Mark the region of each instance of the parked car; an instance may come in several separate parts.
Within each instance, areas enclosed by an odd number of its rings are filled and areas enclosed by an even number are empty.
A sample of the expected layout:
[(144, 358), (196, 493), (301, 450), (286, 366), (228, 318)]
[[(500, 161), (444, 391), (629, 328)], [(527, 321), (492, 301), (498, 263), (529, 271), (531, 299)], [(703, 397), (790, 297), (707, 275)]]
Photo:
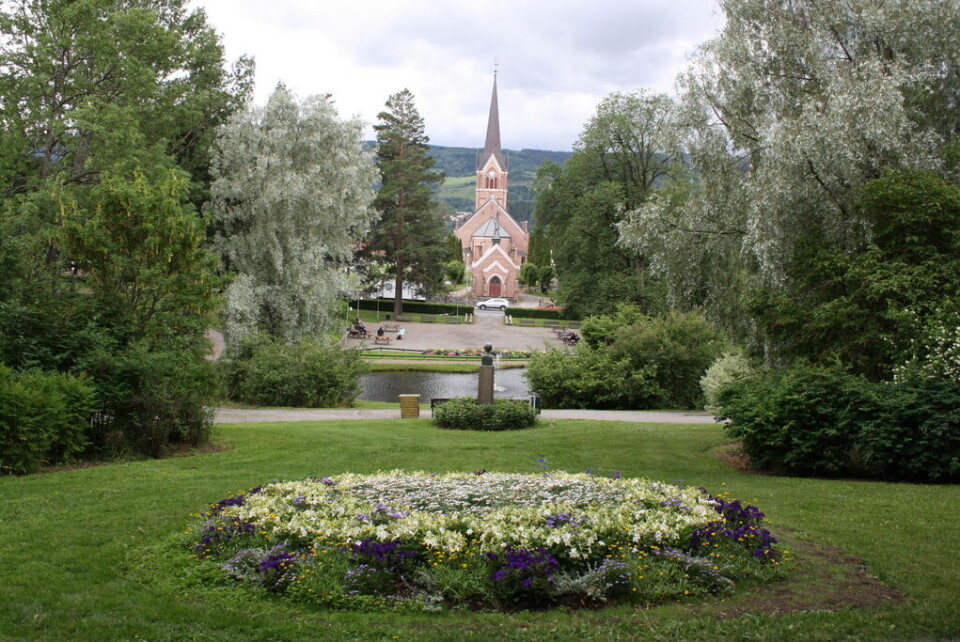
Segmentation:
[(484, 301), (478, 302), (476, 307), (482, 310), (493, 309), (498, 309), (504, 312), (509, 305), (509, 300), (502, 298), (491, 298)]

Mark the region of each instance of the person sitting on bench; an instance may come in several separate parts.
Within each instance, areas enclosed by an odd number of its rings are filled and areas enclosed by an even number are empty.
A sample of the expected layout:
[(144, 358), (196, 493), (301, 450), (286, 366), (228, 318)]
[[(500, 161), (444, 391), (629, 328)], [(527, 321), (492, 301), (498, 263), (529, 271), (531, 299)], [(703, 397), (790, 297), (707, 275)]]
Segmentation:
[(384, 328), (381, 326), (379, 326), (377, 332), (377, 336), (380, 337), (384, 336)]

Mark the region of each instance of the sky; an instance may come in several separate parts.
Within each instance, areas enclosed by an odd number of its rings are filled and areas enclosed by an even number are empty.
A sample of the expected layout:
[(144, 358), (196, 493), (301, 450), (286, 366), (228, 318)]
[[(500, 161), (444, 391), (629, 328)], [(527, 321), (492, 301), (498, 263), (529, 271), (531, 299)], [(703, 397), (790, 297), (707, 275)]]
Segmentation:
[(302, 98), (317, 94), (331, 94), (341, 118), (358, 117), (366, 124), (367, 138), (374, 139), (372, 126), (389, 96), (405, 88), (411, 90), (432, 145), (482, 148), (495, 69), (497, 76), (502, 146), (507, 149), (570, 150), (601, 100), (612, 92), (650, 91), (674, 94), (674, 80), (698, 45), (713, 37), (723, 22), (714, 0), (299, 0), (192, 0), (192, 6), (204, 8), (214, 29), (221, 34), (229, 61), (245, 53), (256, 60), (255, 103), (262, 104), (280, 81)]

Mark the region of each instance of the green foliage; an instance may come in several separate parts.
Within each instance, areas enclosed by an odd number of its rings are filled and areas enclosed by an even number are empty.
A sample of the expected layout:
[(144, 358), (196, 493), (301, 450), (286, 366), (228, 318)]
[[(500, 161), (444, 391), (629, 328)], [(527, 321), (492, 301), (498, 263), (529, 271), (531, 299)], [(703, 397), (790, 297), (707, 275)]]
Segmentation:
[(581, 335), (586, 345), (592, 348), (597, 348), (614, 343), (617, 332), (621, 329), (638, 323), (645, 317), (636, 305), (621, 303), (616, 305), (616, 311), (612, 314), (608, 314), (591, 316), (585, 319), (581, 328)]
[(508, 307), (506, 310), (506, 314), (516, 318), (556, 320), (562, 321), (570, 318), (569, 313), (564, 309), (548, 309), (530, 308)]
[(665, 407), (676, 408), (702, 408), (703, 399), (699, 381), (707, 369), (726, 348), (726, 344), (721, 334), (708, 324), (700, 314), (671, 312), (665, 316), (648, 319), (621, 330), (610, 348), (612, 353), (628, 360), (634, 368), (649, 369), (656, 374), (656, 380), (663, 396), (661, 400)]
[(872, 242), (859, 250), (831, 249), (821, 236), (809, 236), (798, 244), (787, 287), (758, 290), (751, 305), (769, 353), (779, 364), (800, 358), (823, 364), (837, 359), (852, 371), (876, 380), (889, 379), (895, 367), (911, 359), (926, 359), (915, 341), (923, 327), (955, 310), (960, 293), (960, 264), (954, 259), (960, 252), (960, 189), (929, 172), (895, 171), (867, 184), (862, 191), (861, 209), (875, 231)]
[(463, 397), (449, 400), (433, 409), (433, 422), (442, 428), (462, 430), (497, 431), (508, 430), (518, 430), (534, 427), (537, 421), (536, 410), (524, 401), (497, 399), (490, 404), (481, 404), (475, 398)]
[(372, 155), (361, 147), (362, 126), (357, 119), (340, 121), (330, 96), (316, 96), (301, 100), (279, 85), (263, 108), (252, 107), (234, 116), (219, 132), (213, 156), (212, 210), (217, 216), (219, 247), (229, 268), (238, 274), (227, 291), (227, 336), (231, 344), (247, 334), (263, 332), (292, 341), (329, 331), (337, 322), (336, 299), (342, 286), (343, 269), (352, 258), (358, 239), (362, 238), (377, 215), (371, 206), (376, 175)]
[(207, 316), (217, 305), (216, 289), (224, 283), (216, 274), (218, 260), (205, 246), (205, 222), (186, 201), (188, 186), (185, 175), (174, 170), (163, 171), (156, 177), (148, 177), (138, 169), (128, 176), (113, 171), (104, 173), (99, 184), (91, 188), (86, 207), (69, 200), (63, 204), (63, 249), (85, 275), (84, 285), (90, 289), (95, 308), (115, 315), (112, 324), (135, 339), (146, 337), (162, 341), (189, 333), (195, 336), (202, 334)]
[(739, 440), (744, 451), (758, 467), (785, 473), (804, 475), (857, 475), (897, 481), (948, 482), (960, 479), (960, 384), (950, 379), (930, 377), (913, 377), (894, 382), (870, 382), (837, 369), (800, 363), (784, 370), (769, 371), (745, 378), (720, 392), (721, 416), (729, 421), (727, 434)]
[(949, 482), (960, 482), (960, 384), (957, 380), (938, 377), (915, 377), (892, 384), (877, 383), (875, 403), (859, 428), (857, 447), (857, 456), (868, 474), (892, 481)]
[(36, 370), (17, 372), (0, 364), (0, 474), (26, 474), (35, 472), (44, 464), (71, 463), (81, 454), (89, 443), (87, 437), (90, 415), (94, 406), (94, 390), (87, 378)]
[(658, 318), (640, 316), (638, 322), (625, 326), (620, 323), (638, 318), (636, 308), (623, 306), (611, 317), (591, 317), (589, 333), (594, 346), (585, 341), (574, 351), (552, 350), (532, 356), (527, 375), (532, 389), (540, 394), (546, 407), (632, 409), (665, 408), (695, 408), (701, 406), (702, 398), (699, 382), (705, 371), (726, 346), (723, 338), (698, 315), (674, 313)]
[(655, 379), (656, 372), (651, 367), (635, 368), (626, 358), (617, 358), (610, 351), (592, 350), (584, 346), (572, 353), (554, 348), (531, 356), (526, 374), (531, 390), (540, 395), (544, 408), (631, 409), (653, 408), (658, 407), (663, 394)]
[(172, 341), (167, 350), (161, 350), (142, 342), (134, 343), (123, 349), (98, 351), (89, 357), (86, 367), (96, 381), (102, 422), (92, 436), (95, 448), (108, 454), (117, 448), (118, 438), (138, 452), (155, 457), (161, 456), (169, 443), (201, 444), (207, 440), (212, 430), (213, 411), (208, 405), (220, 388), (216, 366), (202, 358), (199, 351), (182, 342)]
[(820, 475), (839, 475), (853, 472), (853, 455), (859, 425), (864, 418), (863, 411), (868, 392), (865, 382), (838, 369), (806, 364), (798, 364), (788, 369), (771, 371), (746, 379), (737, 386), (729, 388), (720, 396), (721, 416), (730, 422), (727, 426), (728, 434), (739, 441), (743, 450), (758, 467), (789, 474)]
[(247, 403), (270, 406), (316, 407), (337, 407), (350, 406), (360, 392), (359, 378), (367, 369), (358, 351), (344, 350), (317, 340), (306, 340), (295, 343), (280, 342), (261, 335), (242, 342), (232, 361), (227, 364), (230, 397)]
[(520, 271), (518, 279), (521, 284), (532, 287), (538, 284), (539, 280), (539, 271), (536, 265), (528, 261), (522, 265)]
[(441, 209), (433, 197), (432, 187), (442, 182), (443, 174), (432, 170), (435, 161), (429, 156), (423, 119), (414, 105), (412, 92), (405, 89), (389, 97), (385, 110), (378, 114), (376, 164), (382, 179), (374, 204), (381, 218), (373, 227), (362, 253), (369, 262), (382, 261), (388, 266), (387, 273), (395, 281), (394, 315), (402, 314), (403, 308), (402, 295), (404, 282), (416, 283), (430, 293), (438, 289), (443, 279), (442, 263), (448, 258), (448, 250), (445, 244), (446, 232)]
[[(660, 296), (647, 274), (643, 256), (620, 244), (617, 225), (622, 221), (624, 212), (646, 201), (656, 185), (674, 169), (674, 159), (665, 155), (660, 133), (673, 106), (668, 97), (642, 94), (611, 94), (601, 103), (581, 134), (573, 154), (563, 167), (544, 162), (533, 184), (537, 197), (534, 219), (531, 260), (540, 267), (555, 262), (559, 287), (558, 297), (577, 317), (605, 313), (621, 302), (639, 303), (648, 313), (660, 306)], [(542, 285), (548, 285), (549, 279), (541, 275)]]
[(753, 366), (745, 356), (739, 353), (728, 352), (715, 360), (700, 379), (700, 385), (705, 401), (705, 410), (715, 414), (719, 413), (721, 409), (720, 400), (725, 391), (736, 386), (743, 380), (754, 373)]

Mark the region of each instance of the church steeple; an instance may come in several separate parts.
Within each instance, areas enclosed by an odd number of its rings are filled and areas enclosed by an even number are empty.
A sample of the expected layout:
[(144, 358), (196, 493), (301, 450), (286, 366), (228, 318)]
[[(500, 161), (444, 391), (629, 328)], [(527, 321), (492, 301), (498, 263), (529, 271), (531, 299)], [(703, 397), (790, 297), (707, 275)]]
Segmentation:
[(485, 143), (484, 149), (478, 160), (478, 168), (484, 165), (489, 159), (492, 154), (496, 159), (502, 170), (506, 170), (506, 160), (501, 148), (498, 102), (497, 87), (497, 76), (495, 71)]

